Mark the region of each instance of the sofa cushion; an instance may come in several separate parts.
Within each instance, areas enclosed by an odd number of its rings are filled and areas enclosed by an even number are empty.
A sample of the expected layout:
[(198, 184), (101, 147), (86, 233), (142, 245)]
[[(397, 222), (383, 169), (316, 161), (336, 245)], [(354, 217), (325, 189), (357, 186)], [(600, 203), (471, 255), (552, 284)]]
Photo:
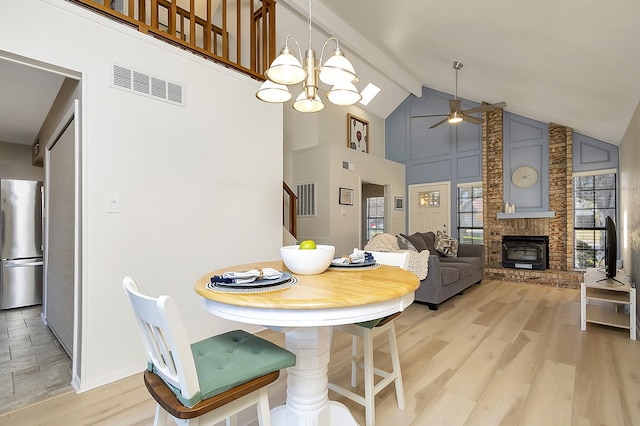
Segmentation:
[(409, 236), (408, 236), (404, 234), (399, 235), (411, 242), (417, 251), (420, 252), (424, 250), (429, 249), (428, 248), (421, 234), (417, 232), (413, 234)]
[(441, 263), (448, 264), (452, 262), (457, 262), (466, 263), (472, 266), (472, 271), (477, 271), (483, 269), (483, 259), (479, 257), (458, 257), (454, 258), (440, 258)]
[(440, 253), (447, 257), (456, 257), (458, 250), (458, 240), (449, 236), (445, 233), (437, 230), (435, 241), (435, 250)]
[(435, 254), (439, 256), (443, 256), (435, 250), (435, 235), (433, 232), (429, 231), (430, 232), (421, 233), (422, 237), (426, 244), (428, 250), (433, 254)]
[(459, 279), (462, 279), (471, 275), (474, 271), (474, 270), (471, 264), (462, 262), (441, 262), (441, 265), (452, 268), (455, 268), (459, 273)]
[(454, 267), (445, 266), (441, 266), (440, 270), (441, 274), (441, 280), (442, 286), (446, 286), (453, 283), (458, 281), (460, 277), (459, 270)]

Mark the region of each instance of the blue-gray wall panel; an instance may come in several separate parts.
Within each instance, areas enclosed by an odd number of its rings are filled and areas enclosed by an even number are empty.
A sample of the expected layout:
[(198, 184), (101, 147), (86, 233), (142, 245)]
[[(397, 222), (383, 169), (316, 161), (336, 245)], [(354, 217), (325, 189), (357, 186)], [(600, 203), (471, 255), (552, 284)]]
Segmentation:
[[(543, 160), (544, 154), (542, 145), (524, 146), (512, 147), (509, 151), (509, 168), (505, 168), (505, 183), (509, 186), (508, 198), (504, 197), (512, 204), (515, 204), (517, 210), (522, 211), (541, 211), (544, 207), (543, 195), (545, 192), (542, 184), (543, 180)], [(526, 188), (521, 188), (514, 185), (511, 177), (513, 173), (517, 168), (525, 165), (534, 167), (538, 172), (538, 179), (536, 183), (530, 187)], [(548, 189), (545, 196), (548, 198)]]
[(578, 172), (593, 171), (607, 169), (618, 168), (619, 162), (619, 147), (578, 133), (573, 133), (573, 168), (574, 172)]
[(458, 183), (480, 181), (482, 178), (482, 164), (481, 157), (477, 155), (474, 155), (466, 157), (458, 157), (456, 163), (456, 172)]
[(413, 164), (408, 167), (410, 178), (408, 184), (424, 183), (446, 181), (452, 180), (452, 165), (451, 160), (447, 159), (437, 161)]
[(411, 126), (410, 159), (417, 160), (447, 155), (451, 155), (452, 148), (449, 125), (443, 125), (433, 129), (428, 129), (428, 124), (424, 121), (428, 119), (411, 119)]
[(407, 160), (409, 125), (410, 120), (408, 118), (410, 111), (409, 103), (405, 101), (401, 106), (389, 115), (385, 122), (385, 157), (390, 160), (403, 163)]
[[(464, 122), (455, 126), (452, 130), (456, 133), (456, 137), (454, 139), (456, 142), (456, 151), (459, 153), (463, 153), (468, 154), (469, 152), (476, 151), (481, 153), (482, 143), (482, 126)], [(469, 105), (469, 107), (465, 106), (464, 108), (471, 108)]]
[[(540, 122), (505, 112), (504, 117), (504, 199), (516, 205), (516, 211), (547, 211), (549, 207), (549, 192), (548, 169), (549, 165), (548, 144), (548, 124)], [(514, 185), (511, 178), (514, 171), (519, 167), (525, 165), (532, 166), (538, 171), (539, 179), (533, 186), (526, 188), (520, 188)]]

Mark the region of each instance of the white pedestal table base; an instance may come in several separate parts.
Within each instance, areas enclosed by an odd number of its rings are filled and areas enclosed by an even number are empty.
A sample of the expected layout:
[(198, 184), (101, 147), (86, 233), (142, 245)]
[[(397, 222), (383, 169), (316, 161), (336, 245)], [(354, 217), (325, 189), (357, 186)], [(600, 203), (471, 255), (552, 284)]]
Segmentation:
[(330, 355), (330, 327), (304, 327), (287, 329), (285, 333), (285, 347), (297, 356), (296, 366), (288, 368), (286, 405), (276, 407), (271, 410), (271, 420), (273, 425), (300, 426), (328, 426), (332, 425), (347, 426), (359, 426), (348, 409), (344, 404), (328, 400), (328, 366)]

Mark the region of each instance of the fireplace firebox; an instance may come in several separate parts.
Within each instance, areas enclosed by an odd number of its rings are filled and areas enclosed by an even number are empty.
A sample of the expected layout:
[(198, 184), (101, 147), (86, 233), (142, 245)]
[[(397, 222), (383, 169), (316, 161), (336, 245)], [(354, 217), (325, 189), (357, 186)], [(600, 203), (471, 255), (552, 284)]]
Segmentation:
[(502, 236), (502, 266), (506, 268), (544, 270), (549, 268), (549, 240), (548, 236)]

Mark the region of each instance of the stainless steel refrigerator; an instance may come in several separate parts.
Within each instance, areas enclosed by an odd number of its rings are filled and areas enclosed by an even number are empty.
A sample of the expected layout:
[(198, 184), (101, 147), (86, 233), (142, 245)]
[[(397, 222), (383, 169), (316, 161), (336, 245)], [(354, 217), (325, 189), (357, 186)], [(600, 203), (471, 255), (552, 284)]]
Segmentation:
[(2, 264), (2, 273), (0, 283), (0, 310), (39, 304), (42, 304), (43, 284), (42, 205), (43, 196), (42, 189), (42, 182), (36, 181), (2, 179), (0, 183), (1, 189), (0, 212), (0, 256)]

